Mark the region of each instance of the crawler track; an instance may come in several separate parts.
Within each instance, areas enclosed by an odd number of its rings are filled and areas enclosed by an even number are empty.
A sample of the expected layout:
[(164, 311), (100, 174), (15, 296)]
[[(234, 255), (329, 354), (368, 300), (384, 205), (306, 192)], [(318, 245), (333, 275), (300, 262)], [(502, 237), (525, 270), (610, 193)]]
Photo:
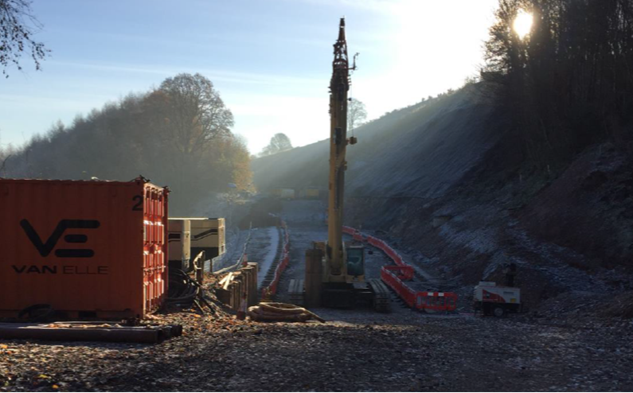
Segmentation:
[(373, 306), (376, 311), (381, 312), (389, 312), (391, 308), (391, 295), (388, 288), (378, 279), (369, 279), (368, 282), (374, 294), (374, 299)]

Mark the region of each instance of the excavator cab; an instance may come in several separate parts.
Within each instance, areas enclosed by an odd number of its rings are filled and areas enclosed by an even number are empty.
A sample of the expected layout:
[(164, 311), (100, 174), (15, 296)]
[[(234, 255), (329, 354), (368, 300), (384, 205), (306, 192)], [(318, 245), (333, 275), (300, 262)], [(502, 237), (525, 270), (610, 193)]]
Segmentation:
[(347, 275), (353, 278), (359, 278), (364, 276), (364, 266), (365, 262), (364, 247), (363, 245), (350, 245), (346, 247), (346, 255)]

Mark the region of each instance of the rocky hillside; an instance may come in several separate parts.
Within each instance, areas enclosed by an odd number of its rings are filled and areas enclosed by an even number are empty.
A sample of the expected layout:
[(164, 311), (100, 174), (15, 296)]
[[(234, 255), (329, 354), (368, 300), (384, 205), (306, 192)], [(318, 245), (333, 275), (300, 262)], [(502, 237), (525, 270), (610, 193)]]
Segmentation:
[[(602, 294), (632, 290), (633, 226), (633, 175), (631, 154), (610, 143), (594, 145), (570, 162), (536, 166), (524, 159), (507, 115), (494, 107), (486, 88), (480, 84), (468, 86), (452, 94), (395, 111), (356, 130), (359, 143), (349, 148), (346, 215), (348, 224), (380, 233), (410, 255), (419, 266), (435, 269), (447, 278), (456, 278), (465, 285), (471, 285), (482, 279), (501, 280), (501, 265), (512, 261), (519, 266), (518, 282), (524, 290), (526, 303), (533, 308), (546, 299), (570, 292), (598, 293)], [(312, 185), (327, 190), (328, 142), (323, 141), (273, 156), (258, 159), (253, 164), (255, 185), (264, 192), (277, 187), (301, 188)]]
[[(394, 111), (354, 131), (359, 140), (358, 144), (348, 147), (349, 167), (345, 177), (349, 197), (433, 197), (442, 195), (449, 187), (461, 178), (466, 170), (474, 165), (499, 138), (499, 120), (491, 127), (490, 120), (494, 119), (492, 106), (486, 105), (479, 90), (472, 86), (457, 93), (432, 100)], [(266, 191), (278, 187), (299, 188), (313, 185), (327, 190), (328, 151), (329, 147), (328, 140), (319, 142), (282, 153), (257, 159), (253, 164), (254, 182), (260, 191)], [(455, 140), (462, 141), (458, 150), (450, 142)]]

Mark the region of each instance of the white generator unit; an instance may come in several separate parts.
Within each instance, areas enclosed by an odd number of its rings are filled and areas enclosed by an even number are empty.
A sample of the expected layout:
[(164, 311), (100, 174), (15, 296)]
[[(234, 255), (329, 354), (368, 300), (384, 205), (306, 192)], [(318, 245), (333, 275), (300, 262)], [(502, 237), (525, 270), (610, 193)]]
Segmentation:
[(508, 313), (515, 313), (520, 311), (521, 307), (520, 289), (515, 287), (499, 286), (494, 282), (482, 281), (474, 288), (474, 306), (475, 310), (480, 311), (485, 315), (493, 315), (497, 317), (501, 317)]
[(194, 259), (201, 251), (205, 251), (205, 260), (210, 260), (215, 257), (223, 255), (226, 251), (225, 236), (225, 218), (220, 218), (193, 217), (186, 219), (190, 221), (191, 237), (191, 255)]
[(169, 218), (168, 223), (168, 241), (169, 247), (168, 251), (169, 269), (181, 269), (187, 272), (191, 269), (191, 224), (189, 219), (181, 218)]

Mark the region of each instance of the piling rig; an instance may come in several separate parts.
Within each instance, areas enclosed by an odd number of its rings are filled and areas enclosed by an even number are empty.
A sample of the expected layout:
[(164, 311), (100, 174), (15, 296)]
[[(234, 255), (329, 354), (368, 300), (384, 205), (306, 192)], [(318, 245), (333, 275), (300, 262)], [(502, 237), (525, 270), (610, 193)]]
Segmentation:
[(378, 279), (365, 279), (365, 248), (362, 242), (343, 242), (344, 178), (347, 167), (346, 154), (347, 145), (355, 145), (358, 139), (353, 136), (347, 138), (347, 117), (348, 93), (351, 82), (350, 71), (355, 69), (355, 56), (351, 68), (349, 63), (345, 33), (345, 20), (341, 17), (338, 38), (334, 46), (333, 70), (330, 85), (330, 127), (329, 183), (328, 236), (327, 242), (315, 241), (311, 249), (306, 250), (306, 278), (290, 285), (290, 298), (303, 298), (305, 305), (309, 307), (321, 306), (343, 308), (350, 308), (360, 303), (370, 304), (378, 311), (386, 313), (389, 309), (389, 293), (387, 287)]

